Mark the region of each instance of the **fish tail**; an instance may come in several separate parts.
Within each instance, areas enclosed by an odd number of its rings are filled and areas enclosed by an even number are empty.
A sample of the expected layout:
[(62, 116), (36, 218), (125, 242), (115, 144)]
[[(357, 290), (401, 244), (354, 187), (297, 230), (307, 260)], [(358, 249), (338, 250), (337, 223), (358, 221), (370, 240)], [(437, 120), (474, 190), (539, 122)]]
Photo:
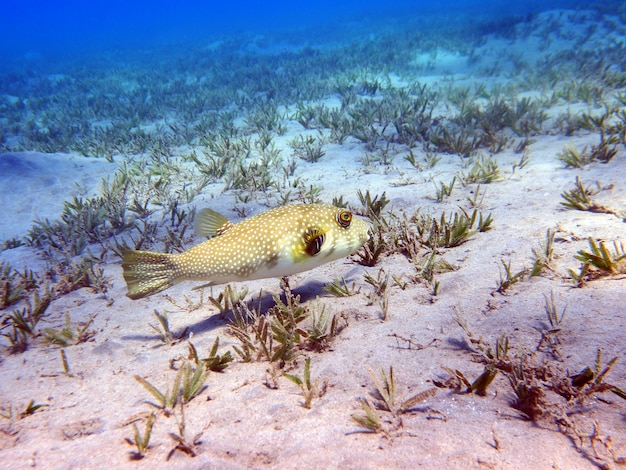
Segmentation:
[(171, 254), (142, 251), (127, 250), (123, 254), (123, 260), (122, 265), (124, 278), (127, 284), (128, 291), (127, 296), (132, 299), (137, 299), (152, 295), (168, 288), (172, 286), (176, 280), (178, 268), (175, 259), (177, 255)]

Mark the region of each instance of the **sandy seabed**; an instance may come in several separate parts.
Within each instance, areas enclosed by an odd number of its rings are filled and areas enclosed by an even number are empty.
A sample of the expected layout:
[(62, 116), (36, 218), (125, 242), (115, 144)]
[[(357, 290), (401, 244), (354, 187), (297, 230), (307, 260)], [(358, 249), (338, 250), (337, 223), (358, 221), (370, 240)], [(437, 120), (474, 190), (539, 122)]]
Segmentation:
[[(562, 469), (617, 468), (626, 458), (626, 402), (611, 392), (594, 394), (575, 406), (546, 386), (545, 414), (533, 421), (513, 406), (516, 396), (506, 374), (498, 373), (484, 396), (462, 392), (465, 387), (457, 371), (472, 382), (484, 371), (487, 348), (495, 349), (497, 340), (507, 335), (511, 364), (524, 360), (555, 375), (544, 377), (544, 385), (594, 367), (600, 347), (603, 367), (614, 357), (619, 358), (604, 382), (626, 388), (626, 280), (623, 274), (593, 280), (576, 288), (568, 272), (581, 267), (575, 253), (589, 249), (589, 237), (611, 244), (626, 241), (626, 223), (616, 215), (564, 209), (561, 193), (573, 189), (576, 177), (597, 190), (595, 201), (618, 212), (626, 210), (626, 151), (622, 145), (610, 163), (593, 163), (581, 169), (567, 169), (557, 156), (566, 145), (582, 148), (597, 144), (597, 134), (534, 136), (527, 150), (528, 164), (518, 169), (521, 156), (510, 146), (497, 156), (502, 180), (479, 187), (485, 193), (479, 210), (493, 217), (493, 229), (475, 235), (458, 247), (441, 250), (441, 256), (456, 269), (437, 274), (438, 293), (426, 282), (413, 282), (416, 267), (402, 254), (384, 255), (375, 267), (363, 267), (353, 256), (289, 278), (292, 291), (310, 306), (318, 299), (340, 318), (343, 328), (323, 352), (304, 351), (287, 369), (277, 371), (267, 362), (241, 362), (238, 357), (221, 373), (211, 372), (201, 393), (184, 407), (186, 440), (197, 437), (193, 458), (175, 447), (181, 414), (167, 415), (148, 403), (155, 400), (133, 377), (139, 375), (164, 391), (173, 381), (182, 359), (188, 356), (187, 340), (166, 346), (149, 324), (157, 325), (153, 311), (167, 312), (172, 332), (185, 334), (203, 358), (219, 336), (220, 354), (240, 344), (227, 331), (230, 319), (206, 301), (198, 308), (185, 310), (186, 298), (195, 303), (201, 297), (190, 282), (177, 285), (165, 293), (137, 301), (128, 300), (119, 260), (103, 266), (111, 287), (102, 295), (83, 288), (52, 301), (40, 328), (62, 328), (67, 314), (74, 325), (92, 318), (93, 337), (86, 342), (64, 348), (71, 371), (64, 372), (59, 349), (36, 340), (24, 353), (0, 355), (0, 404), (5, 414), (10, 406), (16, 417), (0, 420), (0, 458), (5, 468), (121, 468), (174, 466), (184, 468), (558, 468)], [(442, 204), (435, 200), (435, 182), (448, 182), (465, 169), (459, 156), (442, 154), (437, 166), (420, 171), (398, 156), (392, 166), (365, 172), (361, 164), (362, 144), (348, 139), (343, 145), (327, 145), (325, 156), (317, 163), (299, 163), (308, 182), (321, 182), (326, 200), (342, 195), (357, 208), (357, 191), (368, 189), (372, 195), (385, 193), (391, 201), (386, 210), (399, 215), (453, 213), (475, 195), (476, 185), (458, 186)], [(115, 170), (117, 164), (83, 160), (77, 156), (22, 154), (0, 155), (0, 162), (20, 161), (24, 168), (10, 178), (0, 176), (1, 225), (4, 238), (24, 234), (34, 217), (54, 217), (73, 192), (61, 193), (59, 187), (74, 189), (70, 181), (79, 183), (87, 194), (98, 190), (98, 178)], [(388, 371), (392, 365), (398, 402), (425, 391), (424, 399), (400, 414), (376, 409), (381, 422), (380, 432), (370, 433), (351, 418), (363, 414), (362, 400), (380, 401), (368, 369)], [(531, 267), (549, 229), (555, 230), (553, 261), (538, 277), (525, 276), (503, 293), (497, 292), (505, 261), (515, 273)], [(305, 358), (311, 357), (311, 375), (325, 392), (305, 408), (299, 388), (280, 373), (302, 374)], [(380, 269), (405, 281), (390, 284), (386, 319), (378, 302), (370, 302), (371, 286), (364, 281), (365, 272), (376, 277)], [(133, 422), (143, 431), (146, 415), (154, 410), (156, 418), (149, 447), (143, 460), (131, 461)], [(231, 196), (221, 194), (221, 184), (210, 185), (195, 204), (209, 206), (235, 219)], [(0, 252), (0, 259), (16, 267), (44, 267), (36, 252), (26, 246)], [(248, 299), (282, 293), (278, 278), (239, 283), (249, 291)], [(549, 328), (545, 299), (551, 297), (559, 310), (567, 309), (559, 330), (540, 343)], [(361, 291), (352, 297), (334, 297), (322, 289), (330, 281), (342, 277)], [(16, 416), (32, 401), (45, 406), (25, 417)], [(285, 142), (302, 131), (292, 121)], [(58, 173), (63, 168), (62, 184), (47, 175)]]

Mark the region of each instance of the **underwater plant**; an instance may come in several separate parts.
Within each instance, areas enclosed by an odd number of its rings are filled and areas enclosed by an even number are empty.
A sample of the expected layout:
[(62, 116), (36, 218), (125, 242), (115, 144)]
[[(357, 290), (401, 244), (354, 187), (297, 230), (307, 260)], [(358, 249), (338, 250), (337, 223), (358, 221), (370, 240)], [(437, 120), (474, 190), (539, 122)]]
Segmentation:
[(340, 279), (336, 279), (326, 284), (323, 289), (326, 292), (337, 297), (347, 297), (355, 295), (360, 292), (360, 288), (356, 290), (356, 281), (353, 281), (351, 285), (342, 277)]
[(17, 271), (8, 262), (0, 262), (0, 310), (8, 307), (23, 299), (27, 294), (39, 286), (38, 276), (31, 270), (26, 268), (21, 272)]
[(300, 389), (304, 399), (303, 407), (308, 409), (311, 408), (312, 399), (323, 396), (326, 391), (326, 382), (320, 387), (319, 380), (312, 381), (311, 378), (310, 368), (311, 358), (307, 357), (305, 361), (304, 369), (302, 377), (292, 374), (283, 373), (282, 375), (297, 385)]
[(152, 430), (155, 420), (155, 414), (151, 412), (146, 421), (143, 434), (140, 431), (135, 421), (133, 424), (134, 434), (134, 438), (126, 438), (127, 443), (136, 447), (132, 454), (132, 460), (139, 460), (144, 458), (148, 449), (149, 449)]
[(189, 358), (197, 365), (203, 364), (206, 369), (215, 372), (223, 372), (233, 360), (233, 357), (230, 351), (227, 351), (221, 355), (217, 354), (219, 346), (219, 337), (216, 337), (207, 358), (200, 358), (195, 347), (190, 341), (188, 342), (189, 352)]
[(52, 328), (48, 328), (43, 331), (44, 335), (44, 341), (48, 343), (64, 347), (79, 344), (88, 341), (95, 336), (95, 331), (88, 329), (97, 316), (93, 315), (85, 322), (80, 323), (77, 328), (72, 328), (69, 313), (65, 314), (65, 327), (59, 330)]
[(439, 181), (439, 187), (436, 186), (436, 198), (437, 202), (442, 202), (451, 195), (455, 185), (457, 179), (456, 175), (449, 184)]
[(580, 250), (574, 258), (582, 262), (578, 273), (573, 270), (569, 270), (570, 275), (578, 287), (582, 287), (588, 281), (618, 274), (622, 274), (626, 273), (626, 253), (623, 243), (613, 242), (613, 251), (609, 250), (603, 240), (599, 243), (592, 236), (588, 240), (590, 251)]
[(153, 313), (158, 322), (158, 326), (151, 324), (148, 325), (159, 335), (159, 339), (169, 346), (171, 346), (183, 340), (187, 333), (187, 329), (184, 329), (180, 334), (174, 334), (170, 329), (169, 321), (168, 317), (167, 312), (162, 313), (155, 309)]
[(484, 159), (486, 158), (479, 158), (474, 164), (468, 173), (461, 172), (458, 177), (463, 186), (466, 186), (470, 184), (488, 184), (501, 180), (502, 176), (497, 163), (493, 158)]
[(441, 247), (450, 248), (458, 246), (464, 243), (477, 233), (490, 230), (493, 220), (490, 213), (486, 218), (483, 213), (475, 209), (471, 215), (461, 208), (453, 216), (447, 217), (445, 212), (442, 213), (439, 219), (426, 215), (419, 215), (415, 223), (415, 227), (420, 238), (420, 242), (425, 246), (433, 250)]
[(272, 296), (275, 305), (262, 314), (260, 305), (239, 304), (233, 310), (233, 319), (226, 331), (240, 342), (239, 346), (232, 346), (234, 350), (244, 362), (267, 361), (279, 368), (283, 368), (285, 364), (297, 358), (303, 349), (322, 351), (340, 329), (339, 320), (326, 306), (318, 302), (311, 306), (302, 303), (299, 295), (293, 294), (287, 281), (283, 278), (281, 284), (284, 300), (279, 296)]
[(323, 137), (321, 135), (316, 137), (309, 135), (304, 136), (299, 134), (298, 137), (293, 139), (289, 144), (293, 149), (293, 155), (298, 157), (310, 163), (314, 163), (320, 160), (325, 154), (322, 148), (324, 141)]
[(528, 272), (529, 271), (525, 268), (515, 273), (511, 270), (511, 261), (505, 262), (504, 259), (501, 259), (502, 268), (500, 270), (500, 279), (497, 287), (496, 292), (503, 294), (514, 285), (521, 281)]
[(9, 351), (13, 353), (24, 352), (28, 347), (30, 339), (39, 335), (37, 328), (52, 300), (52, 295), (48, 289), (41, 297), (37, 290), (32, 294), (32, 301), (30, 298), (26, 299), (26, 306), (12, 311), (6, 318), (6, 324), (9, 329), (8, 332), (1, 334), (9, 340)]
[(554, 257), (554, 242), (556, 231), (555, 229), (548, 229), (546, 232), (545, 242), (540, 245), (540, 249), (533, 248), (532, 252), (535, 258), (533, 265), (530, 271), (530, 277), (534, 277), (539, 275), (546, 269), (552, 271), (553, 269), (551, 265)]
[(182, 452), (190, 457), (195, 457), (197, 454), (197, 446), (201, 443), (200, 439), (204, 432), (197, 433), (191, 438), (188, 437), (186, 430), (185, 416), (183, 404), (181, 403), (179, 412), (175, 415), (176, 419), (178, 431), (177, 433), (170, 432), (169, 434), (176, 444), (167, 455), (166, 462), (170, 459), (176, 451)]
[[(366, 366), (367, 371), (373, 381), (376, 391), (376, 401), (372, 402), (369, 398), (363, 398), (359, 400), (362, 409), (365, 414), (352, 414), (351, 419), (366, 430), (373, 433), (382, 432), (387, 434), (402, 426), (400, 415), (408, 412), (422, 402), (436, 395), (437, 389), (433, 387), (400, 400), (397, 395), (397, 384), (394, 372), (393, 366), (390, 366), (388, 372), (381, 368), (378, 374), (370, 367)], [(390, 416), (383, 418), (377, 411), (381, 411)]]
[(593, 201), (591, 197), (598, 193), (602, 189), (598, 182), (597, 185), (597, 191), (584, 186), (579, 177), (576, 177), (576, 185), (574, 189), (561, 193), (561, 197), (565, 200), (561, 202), (561, 205), (567, 208), (576, 210), (610, 214), (620, 217), (620, 215), (615, 211)]

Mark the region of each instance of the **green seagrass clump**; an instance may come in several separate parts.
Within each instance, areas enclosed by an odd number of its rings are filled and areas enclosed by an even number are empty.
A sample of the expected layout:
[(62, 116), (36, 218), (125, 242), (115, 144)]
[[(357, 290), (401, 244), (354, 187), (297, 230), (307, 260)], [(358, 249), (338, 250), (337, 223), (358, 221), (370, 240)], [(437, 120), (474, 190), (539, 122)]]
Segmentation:
[(597, 242), (594, 238), (589, 238), (590, 251), (580, 250), (574, 258), (582, 262), (578, 273), (573, 270), (569, 271), (570, 275), (579, 288), (581, 287), (588, 281), (615, 275), (626, 274), (626, 251), (622, 242), (613, 241), (613, 250), (608, 249), (604, 242)]

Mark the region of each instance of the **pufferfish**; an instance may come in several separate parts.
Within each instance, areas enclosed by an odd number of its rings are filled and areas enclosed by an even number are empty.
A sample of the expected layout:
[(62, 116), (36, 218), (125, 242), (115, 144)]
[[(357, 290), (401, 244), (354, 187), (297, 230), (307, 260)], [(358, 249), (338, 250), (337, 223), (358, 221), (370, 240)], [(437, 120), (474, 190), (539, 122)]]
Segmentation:
[(129, 250), (124, 252), (122, 266), (128, 289), (127, 297), (137, 299), (157, 293), (181, 281), (207, 281), (208, 285), (214, 285), (237, 281), (286, 276), (315, 268), (325, 263), (345, 257), (357, 251), (369, 238), (369, 226), (364, 220), (354, 217), (350, 211), (325, 204), (293, 204), (272, 209), (234, 224), (221, 214), (209, 209), (203, 209), (196, 218), (195, 227), (197, 233), (210, 239), (179, 254), (171, 254)]

